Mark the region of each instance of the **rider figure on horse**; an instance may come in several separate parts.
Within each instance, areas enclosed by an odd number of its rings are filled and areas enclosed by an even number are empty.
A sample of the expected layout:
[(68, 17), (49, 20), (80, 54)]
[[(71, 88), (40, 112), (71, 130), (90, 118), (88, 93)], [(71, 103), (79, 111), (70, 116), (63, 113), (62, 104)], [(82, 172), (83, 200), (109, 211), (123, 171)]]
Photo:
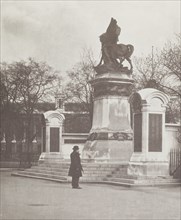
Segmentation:
[(117, 44), (119, 35), (120, 35), (121, 29), (117, 24), (117, 21), (115, 19), (111, 18), (111, 21), (105, 33), (104, 33), (100, 36), (100, 40), (102, 44), (102, 58), (105, 64), (106, 63), (113, 61), (110, 52), (110, 50), (113, 45)]
[(111, 21), (106, 31), (106, 32), (101, 35), (100, 34), (100, 39), (102, 46), (102, 56), (100, 62), (97, 66), (96, 68), (99, 68), (101, 65), (103, 60), (104, 64), (103, 65), (108, 68), (110, 68), (111, 65), (113, 69), (114, 68), (121, 68), (123, 67), (122, 62), (126, 59), (129, 63), (132, 71), (132, 63), (130, 57), (132, 54), (134, 50), (134, 47), (130, 44), (126, 45), (122, 44), (117, 44), (119, 35), (120, 35), (121, 29), (117, 24), (117, 22), (115, 19), (111, 18)]

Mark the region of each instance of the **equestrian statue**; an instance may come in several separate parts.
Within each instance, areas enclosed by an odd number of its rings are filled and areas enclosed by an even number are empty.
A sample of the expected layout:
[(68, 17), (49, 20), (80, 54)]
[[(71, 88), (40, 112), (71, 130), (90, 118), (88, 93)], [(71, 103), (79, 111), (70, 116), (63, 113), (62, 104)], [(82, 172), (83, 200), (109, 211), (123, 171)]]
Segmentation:
[[(132, 63), (130, 58), (134, 50), (134, 49), (133, 45), (129, 44), (128, 45), (122, 44), (117, 44), (119, 35), (120, 35), (121, 29), (117, 24), (117, 21), (113, 18), (111, 18), (111, 21), (106, 31), (106, 32), (101, 35), (100, 36), (101, 47), (102, 54), (101, 59), (99, 63), (96, 67), (94, 67), (97, 73), (102, 73), (112, 71), (117, 71), (115, 72), (124, 71), (131, 73), (133, 68)], [(124, 60), (127, 60), (130, 65), (130, 69), (129, 71), (127, 67), (123, 67), (123, 64), (122, 64)]]

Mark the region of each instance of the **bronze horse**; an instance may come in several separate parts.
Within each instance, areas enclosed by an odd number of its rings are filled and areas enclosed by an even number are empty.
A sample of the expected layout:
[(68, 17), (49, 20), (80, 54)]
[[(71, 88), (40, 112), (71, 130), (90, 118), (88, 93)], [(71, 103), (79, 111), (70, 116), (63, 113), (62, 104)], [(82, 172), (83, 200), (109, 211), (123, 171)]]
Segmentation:
[[(132, 63), (130, 58), (134, 50), (134, 46), (130, 44), (126, 45), (122, 44), (113, 44), (106, 46), (105, 47), (103, 43), (102, 46), (102, 56), (99, 64), (97, 65), (100, 66), (103, 60), (104, 62), (104, 64), (114, 63), (115, 65), (119, 64), (120, 66), (125, 59), (129, 62), (131, 69), (133, 68)], [(119, 63), (118, 61), (119, 59)]]

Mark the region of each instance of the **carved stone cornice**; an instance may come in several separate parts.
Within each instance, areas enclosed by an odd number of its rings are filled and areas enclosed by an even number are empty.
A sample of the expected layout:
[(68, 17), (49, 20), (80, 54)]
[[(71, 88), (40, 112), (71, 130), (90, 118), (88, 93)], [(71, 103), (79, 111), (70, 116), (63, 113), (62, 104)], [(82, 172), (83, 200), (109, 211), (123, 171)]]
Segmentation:
[(112, 77), (104, 77), (100, 78), (102, 77), (99, 77), (95, 78), (95, 79), (91, 81), (91, 83), (94, 87), (94, 85), (106, 82), (109, 83), (107, 82), (112, 83), (128, 83), (133, 84), (134, 82), (135, 81), (131, 78), (126, 78), (116, 77), (118, 78)]

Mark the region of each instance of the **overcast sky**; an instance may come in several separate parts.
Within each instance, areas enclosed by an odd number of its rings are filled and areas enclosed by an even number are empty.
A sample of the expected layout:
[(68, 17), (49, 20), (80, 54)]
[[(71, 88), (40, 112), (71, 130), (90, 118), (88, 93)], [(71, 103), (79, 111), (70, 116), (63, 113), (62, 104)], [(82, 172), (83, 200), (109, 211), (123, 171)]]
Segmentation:
[(11, 62), (16, 61), (30, 57), (34, 57), (39, 61), (45, 61), (54, 68), (63, 73), (67, 70), (71, 69), (74, 64), (79, 61), (81, 52), (84, 47), (91, 48), (98, 63), (99, 61), (101, 47), (98, 36), (105, 32), (112, 16), (114, 17), (121, 28), (121, 33), (119, 39), (119, 43), (130, 44), (135, 46), (134, 56), (143, 56), (151, 52), (152, 45), (161, 49), (167, 41), (173, 39), (175, 34), (180, 32), (180, 0), (176, 1), (85, 1), (23, 1), (2, 1), (1, 6), (1, 29), (2, 33), (1, 44), (1, 61)]

